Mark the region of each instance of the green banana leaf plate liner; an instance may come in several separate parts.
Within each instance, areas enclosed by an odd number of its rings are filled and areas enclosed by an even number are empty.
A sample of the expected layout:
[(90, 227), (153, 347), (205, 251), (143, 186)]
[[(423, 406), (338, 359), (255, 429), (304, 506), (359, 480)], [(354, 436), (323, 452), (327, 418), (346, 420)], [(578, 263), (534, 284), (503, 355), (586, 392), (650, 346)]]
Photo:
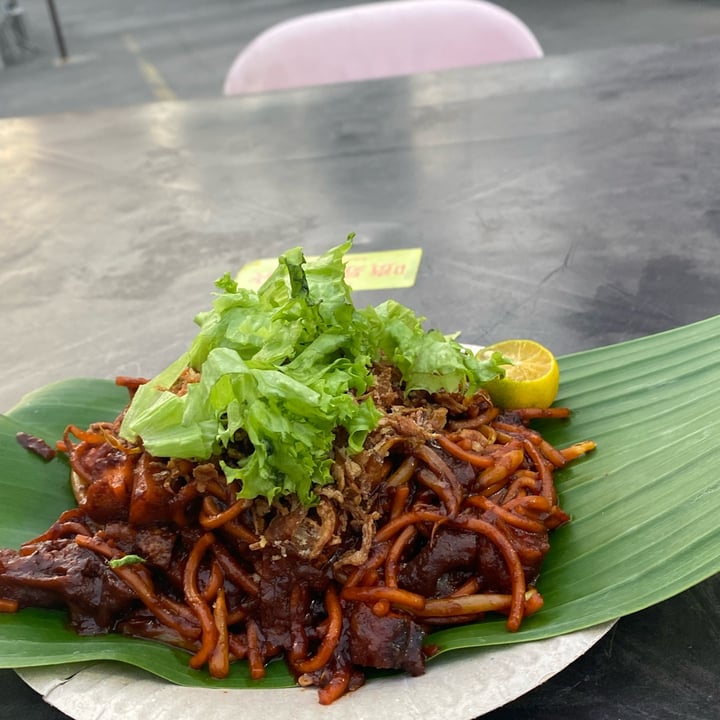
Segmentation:
[[(546, 602), (540, 613), (526, 619), (518, 633), (509, 633), (502, 618), (436, 632), (427, 639), (443, 653), (455, 650), (520, 643), (574, 632), (630, 614), (681, 592), (720, 571), (720, 475), (717, 471), (720, 430), (720, 316), (645, 338), (561, 357), (561, 389), (557, 404), (571, 407), (571, 419), (542, 424), (543, 435), (560, 447), (585, 439), (595, 440), (598, 449), (555, 475), (562, 507), (571, 515), (571, 522), (554, 532), (538, 587)], [(84, 426), (95, 421), (112, 419), (124, 406), (128, 393), (105, 379), (71, 379), (32, 392), (0, 420), (0, 547), (15, 547), (45, 530), (64, 510), (74, 505), (67, 464), (60, 457), (48, 463), (19, 446), (14, 435), (21, 430), (55, 442), (69, 422)], [(142, 668), (155, 675), (184, 686), (233, 688), (286, 687), (295, 684), (282, 662), (271, 662), (265, 680), (250, 681), (245, 663), (234, 663), (230, 677), (220, 682), (188, 667), (188, 654), (160, 644), (114, 635), (80, 638), (67, 626), (64, 612), (26, 609), (16, 614), (0, 614), (0, 667), (18, 668), (110, 659)]]

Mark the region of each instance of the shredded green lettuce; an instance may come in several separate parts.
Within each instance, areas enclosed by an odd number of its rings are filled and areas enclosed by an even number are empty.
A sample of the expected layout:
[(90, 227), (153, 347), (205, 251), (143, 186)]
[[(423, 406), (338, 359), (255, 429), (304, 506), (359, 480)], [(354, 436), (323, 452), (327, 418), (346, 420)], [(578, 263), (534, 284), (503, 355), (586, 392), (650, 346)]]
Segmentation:
[[(187, 352), (149, 382), (139, 388), (124, 417), (120, 434), (129, 441), (141, 439), (145, 448), (154, 456), (205, 460), (217, 457), (228, 480), (240, 480), (240, 497), (249, 498), (296, 494), (305, 505), (316, 501), (315, 488), (331, 483), (332, 451), (337, 432), (342, 432), (351, 453), (358, 452), (382, 415), (367, 394), (373, 381), (370, 367), (379, 360), (389, 360), (400, 370), (406, 391), (419, 390), (473, 393), (484, 383), (503, 373), (501, 356), (479, 360), (452, 337), (423, 329), (424, 319), (395, 301), (357, 310), (345, 279), (345, 256), (352, 246), (352, 237), (313, 261), (307, 261), (300, 247), (281, 255), (276, 270), (257, 291), (239, 287), (227, 273), (215, 283), (219, 291), (210, 310), (195, 316), (200, 329)], [(189, 369), (199, 373), (199, 381), (188, 383), (183, 394), (171, 390)]]

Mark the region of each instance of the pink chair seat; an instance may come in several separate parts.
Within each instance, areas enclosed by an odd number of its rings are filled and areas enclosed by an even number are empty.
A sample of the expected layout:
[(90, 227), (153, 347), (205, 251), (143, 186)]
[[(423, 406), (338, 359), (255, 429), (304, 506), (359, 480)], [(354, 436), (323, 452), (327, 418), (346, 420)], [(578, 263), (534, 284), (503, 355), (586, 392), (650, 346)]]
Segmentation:
[(491, 3), (474, 0), (395, 0), (313, 13), (279, 23), (259, 35), (237, 56), (227, 75), (223, 93), (228, 95), (412, 74), (473, 65), (542, 57), (543, 53), (539, 43), (527, 26), (513, 14)]

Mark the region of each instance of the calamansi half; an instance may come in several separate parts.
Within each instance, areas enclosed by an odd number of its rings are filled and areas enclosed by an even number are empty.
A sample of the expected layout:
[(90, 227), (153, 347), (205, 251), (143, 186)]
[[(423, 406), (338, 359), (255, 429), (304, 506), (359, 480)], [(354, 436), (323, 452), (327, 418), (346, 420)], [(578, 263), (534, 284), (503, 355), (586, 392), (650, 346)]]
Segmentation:
[(494, 403), (501, 408), (510, 409), (529, 407), (546, 408), (553, 404), (558, 392), (560, 377), (559, 367), (556, 359), (551, 351), (537, 342), (529, 339), (510, 339), (493, 344), (482, 349), (478, 354), (482, 355), (498, 352), (511, 361), (511, 365), (505, 365), (506, 374), (504, 378), (493, 380), (485, 385)]

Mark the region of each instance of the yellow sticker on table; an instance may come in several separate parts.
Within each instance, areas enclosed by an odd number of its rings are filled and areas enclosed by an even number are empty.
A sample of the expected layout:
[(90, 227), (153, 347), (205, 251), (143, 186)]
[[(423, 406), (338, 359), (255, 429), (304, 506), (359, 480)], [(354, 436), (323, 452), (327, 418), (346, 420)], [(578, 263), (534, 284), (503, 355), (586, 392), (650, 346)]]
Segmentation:
[[(413, 248), (362, 253), (350, 253), (345, 256), (346, 264), (346, 280), (353, 290), (387, 289), (412, 287), (415, 283), (422, 255), (422, 248)], [(277, 267), (277, 258), (267, 258), (249, 262), (241, 268), (235, 279), (239, 286), (257, 290)]]

